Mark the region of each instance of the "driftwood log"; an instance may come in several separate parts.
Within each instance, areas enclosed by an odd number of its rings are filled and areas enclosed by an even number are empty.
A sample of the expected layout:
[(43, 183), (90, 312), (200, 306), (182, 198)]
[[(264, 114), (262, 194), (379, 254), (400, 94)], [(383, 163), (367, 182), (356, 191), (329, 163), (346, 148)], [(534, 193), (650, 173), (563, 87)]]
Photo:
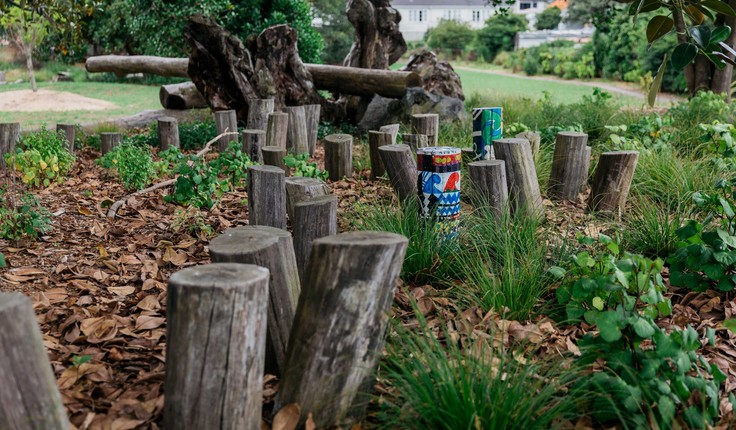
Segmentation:
[(275, 112), (268, 115), (267, 124), (267, 137), (266, 146), (274, 146), (286, 149), (287, 147), (288, 136), (289, 114), (282, 112)]
[(164, 416), (165, 427), (173, 429), (260, 429), (268, 297), (269, 270), (258, 266), (232, 263), (215, 263), (187, 268), (173, 274), (169, 279), (167, 305), (167, 329)]
[(393, 187), (397, 193), (400, 201), (405, 202), (409, 199), (417, 196), (417, 167), (416, 160), (412, 153), (411, 149), (408, 145), (400, 144), (398, 145), (385, 145), (378, 148), (381, 159)]
[(580, 132), (559, 132), (557, 135), (549, 182), (549, 197), (554, 200), (563, 200), (576, 201), (583, 183), (587, 180), (588, 171), (584, 168), (589, 167), (589, 161), (585, 158), (590, 154), (587, 148), (588, 135)]
[(353, 174), (353, 137), (348, 134), (332, 134), (325, 137), (323, 142), (325, 154), (325, 169), (328, 173), (328, 178), (333, 181), (339, 180), (345, 177), (351, 178)]
[(291, 220), (294, 216), (294, 208), (296, 204), (314, 197), (328, 195), (330, 190), (322, 180), (315, 178), (304, 177), (298, 176), (290, 177), (285, 180), (286, 202), (287, 214)]
[(20, 123), (0, 123), (0, 170), (6, 170), (5, 154), (14, 153), (16, 144), (20, 137)]
[(75, 136), (76, 124), (66, 124), (57, 124), (56, 129), (57, 133), (62, 132), (63, 133), (67, 143), (67, 148), (72, 155), (75, 151)]
[(263, 158), (263, 164), (273, 166), (280, 168), (284, 172), (285, 176), (290, 176), (290, 169), (286, 165), (284, 161), (284, 157), (286, 157), (287, 153), (286, 149), (278, 146), (264, 146), (261, 151)]
[[(159, 99), (162, 106), (167, 109), (179, 109), (177, 110), (188, 109), (205, 108), (209, 105), (192, 81), (175, 84), (162, 85), (159, 91)], [(182, 64), (185, 71), (187, 64)], [(95, 59), (100, 57), (91, 57)], [(131, 57), (122, 57), (126, 59)], [(161, 58), (159, 57), (150, 57), (153, 58)]]
[(333, 195), (325, 195), (307, 199), (294, 204), (294, 215), (292, 219), (292, 226), (294, 234), (294, 247), (300, 280), (305, 283), (305, 273), (314, 240), (326, 236), (337, 234), (337, 197)]
[(248, 213), (250, 225), (264, 225), (282, 229), (286, 229), (285, 176), (283, 169), (274, 166), (264, 165), (253, 165), (248, 167), (247, 183), (248, 199)]
[(588, 210), (606, 214), (619, 216), (625, 207), (626, 201), (638, 160), (639, 151), (612, 151), (601, 154), (592, 181), (591, 192), (588, 202)]
[(253, 161), (257, 163), (263, 163), (262, 149), (265, 145), (266, 139), (266, 131), (259, 129), (247, 129), (242, 131), (243, 152)]
[(371, 167), (371, 180), (373, 180), (384, 175), (385, 173), (385, 168), (379, 154), (379, 147), (386, 145), (391, 145), (391, 135), (387, 133), (375, 131), (370, 131), (368, 136), (369, 150), (369, 155)]
[(468, 169), (472, 192), (472, 199), (476, 205), (482, 205), (490, 207), (496, 215), (500, 217), (508, 207), (508, 187), (504, 160), (483, 160), (469, 163)]
[(104, 156), (117, 146), (122, 142), (122, 133), (116, 132), (101, 132), (100, 135), (101, 155)]
[(523, 212), (531, 216), (540, 217), (544, 214), (541, 195), (530, 145), (528, 139), (506, 138), (494, 141), (495, 153), (496, 158), (505, 162), (505, 167), (508, 186), (508, 192), (511, 204), (511, 208), (514, 213)]
[(157, 133), (160, 150), (166, 150), (172, 147), (180, 148), (180, 143), (178, 122), (175, 118), (169, 117), (163, 117), (158, 119), (157, 124)]

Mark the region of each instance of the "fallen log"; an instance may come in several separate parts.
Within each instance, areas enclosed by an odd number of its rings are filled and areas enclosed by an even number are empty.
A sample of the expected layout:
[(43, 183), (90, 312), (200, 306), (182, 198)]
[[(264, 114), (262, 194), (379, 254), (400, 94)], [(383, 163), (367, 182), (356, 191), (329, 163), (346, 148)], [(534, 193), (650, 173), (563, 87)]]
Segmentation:
[(183, 83), (167, 85), (162, 85), (159, 92), (159, 98), (162, 106), (167, 109), (184, 109), (203, 108), (208, 107), (206, 100), (197, 89), (193, 82), (189, 81)]

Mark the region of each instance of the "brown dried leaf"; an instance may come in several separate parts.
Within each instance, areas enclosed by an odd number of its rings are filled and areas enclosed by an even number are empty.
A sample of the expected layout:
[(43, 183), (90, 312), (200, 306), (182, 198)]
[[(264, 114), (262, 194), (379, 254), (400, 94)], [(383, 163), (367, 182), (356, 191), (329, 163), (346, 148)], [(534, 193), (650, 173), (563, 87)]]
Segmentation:
[(82, 320), (80, 326), (81, 331), (87, 336), (87, 341), (94, 344), (99, 343), (113, 339), (117, 334), (118, 330), (117, 323), (112, 319), (104, 317), (98, 317), (96, 318), (90, 318)]
[(145, 315), (140, 315), (136, 320), (135, 330), (151, 330), (160, 326), (165, 322), (165, 318), (151, 316)]
[(295, 403), (290, 403), (281, 408), (275, 416), (273, 421), (272, 430), (295, 430), (299, 422), (301, 411), (300, 405)]

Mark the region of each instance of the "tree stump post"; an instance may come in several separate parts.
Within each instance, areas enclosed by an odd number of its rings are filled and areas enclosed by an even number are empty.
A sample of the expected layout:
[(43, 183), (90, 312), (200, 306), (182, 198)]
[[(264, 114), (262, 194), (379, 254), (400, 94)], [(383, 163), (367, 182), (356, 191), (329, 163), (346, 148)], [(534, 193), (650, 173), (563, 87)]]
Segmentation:
[(413, 114), (411, 120), (411, 129), (414, 134), (422, 134), (427, 136), (429, 146), (438, 146), (439, 122), (439, 114)]
[(624, 208), (639, 157), (639, 151), (614, 151), (602, 153), (593, 177), (588, 205), (588, 210), (620, 216)]
[(287, 148), (288, 127), (289, 123), (289, 116), (287, 113), (279, 112), (275, 112), (268, 115), (267, 132), (267, 139), (266, 146), (276, 146), (285, 149)]
[(404, 202), (411, 198), (416, 197), (417, 193), (417, 168), (416, 161), (408, 145), (400, 144), (398, 145), (385, 145), (378, 148), (382, 162), (387, 172), (392, 185), (399, 197), (400, 201)]
[(116, 132), (104, 132), (100, 134), (101, 150), (101, 155), (103, 156), (111, 151), (122, 142), (122, 133)]
[(187, 268), (175, 273), (169, 277), (167, 307), (167, 330), (164, 417), (165, 428), (178, 429), (261, 429), (262, 381), (265, 355), (269, 272), (266, 268), (250, 265), (231, 263), (215, 263)]
[(389, 311), (407, 247), (408, 240), (404, 236), (382, 232), (349, 232), (318, 239), (314, 241), (290, 338), (286, 365), (274, 408), (276, 412), (286, 404), (297, 403), (301, 406), (301, 423), (312, 413), (317, 428), (336, 426), (348, 427), (364, 418), (369, 399), (374, 383), (374, 372), (382, 352)]
[(518, 138), (527, 139), (530, 143), (532, 151), (533, 156), (536, 157), (539, 152), (541, 140), (541, 136), (540, 133), (529, 131), (519, 133), (514, 137)]
[(157, 131), (160, 148), (163, 152), (171, 147), (180, 148), (180, 143), (178, 122), (175, 118), (169, 117), (158, 118), (158, 126)]
[(586, 189), (589, 177), (590, 171), (589, 173), (590, 168), (592, 152), (592, 148), (590, 146), (586, 146), (585, 150), (585, 154), (583, 160), (583, 172), (585, 172), (585, 176), (581, 182), (579, 192), (584, 193)]
[(300, 202), (314, 197), (328, 195), (330, 190), (325, 183), (319, 179), (306, 177), (294, 176), (285, 179), (286, 202), (287, 214), (291, 220), (294, 216), (294, 206)]
[(385, 173), (385, 168), (381, 160), (379, 153), (378, 148), (382, 146), (391, 144), (391, 135), (387, 133), (375, 131), (369, 131), (368, 139), (369, 147), (369, 153), (371, 168), (371, 180), (373, 180), (384, 175)]
[(479, 205), (486, 205), (490, 207), (499, 218), (508, 208), (508, 188), (505, 167), (505, 162), (502, 160), (483, 160), (469, 163), (468, 168), (469, 176), (472, 187), (473, 200)]
[[(208, 107), (207, 102), (192, 81), (161, 86), (159, 92), (159, 99), (162, 106), (166, 109), (175, 109), (179, 110), (188, 109), (204, 108)], [(186, 65), (183, 74), (186, 78)], [(186, 59), (188, 64), (188, 59)]]
[(73, 154), (75, 151), (75, 132), (76, 124), (63, 124), (59, 123), (61, 124), (57, 124), (56, 128), (57, 134), (59, 131), (63, 133), (67, 143), (67, 148), (69, 152)]
[(248, 167), (247, 183), (248, 199), (249, 225), (263, 225), (270, 226), (281, 229), (285, 229), (287, 225), (286, 220), (285, 191), (285, 175), (283, 169), (274, 166), (264, 165), (253, 165)]
[(389, 133), (391, 136), (391, 144), (396, 144), (397, 142), (397, 138), (400, 127), (400, 124), (390, 124), (382, 126), (381, 126), (378, 131), (386, 133)]
[(552, 200), (563, 200), (576, 201), (582, 184), (587, 178), (588, 172), (583, 170), (586, 165), (585, 159), (587, 152), (587, 147), (588, 135), (584, 133), (574, 132), (559, 132), (557, 135), (549, 183), (549, 195)]
[(248, 99), (248, 106), (247, 129), (260, 130), (267, 131), (269, 113), (270, 114), (274, 112), (274, 101), (273, 97), (268, 99)]
[(264, 130), (256, 129), (247, 129), (242, 131), (243, 152), (248, 155), (251, 160), (258, 163), (263, 163), (263, 157), (262, 150), (265, 145), (266, 139), (266, 133)]
[(7, 168), (5, 158), (5, 154), (11, 154), (15, 152), (15, 147), (20, 137), (20, 123), (0, 123), (0, 170), (6, 170)]
[(470, 147), (463, 147), (465, 148), (461, 148), (461, 153), (462, 161), (463, 165), (467, 166), (469, 163), (473, 162), (475, 156), (475, 152), (474, 148)]
[(310, 157), (314, 157), (316, 149), (316, 145), (321, 109), (321, 105), (318, 104), (304, 105), (307, 130), (307, 136), (308, 148)]
[(309, 152), (306, 119), (306, 114), (304, 106), (293, 106), (287, 107), (285, 109), (289, 117), (287, 139), (287, 150), (297, 155), (307, 153)]
[(234, 263), (251, 264), (267, 268), (270, 274), (267, 320), (267, 338), (265, 368), (265, 373), (280, 376), (285, 362), (289, 336), (301, 289), (292, 235), (288, 232), (274, 227), (249, 225), (227, 230), (209, 242), (209, 252), (213, 263)]
[(522, 211), (534, 217), (542, 217), (544, 214), (541, 195), (530, 145), (528, 139), (506, 138), (494, 141), (495, 154), (496, 158), (505, 162), (505, 167), (512, 212)]
[(30, 299), (20, 293), (0, 293), (0, 388), (0, 429), (37, 429), (64, 430), (69, 428), (67, 417), (43, 341), (42, 335)]
[(332, 134), (325, 137), (324, 141), (325, 161), (325, 169), (328, 173), (328, 178), (332, 181), (336, 181), (345, 177), (350, 178), (353, 176), (353, 137), (348, 134)]
[[(233, 132), (237, 133), (237, 119), (235, 110), (223, 110), (214, 112), (217, 132), (218, 135), (227, 132)], [(222, 136), (218, 142), (218, 152), (224, 152), (229, 145), (229, 143), (238, 140), (237, 134)]]
[(423, 148), (428, 146), (428, 138), (426, 135), (418, 134), (402, 134), (402, 142), (410, 147), (413, 153), (416, 153), (418, 148)]
[(294, 246), (300, 281), (305, 282), (305, 273), (314, 240), (326, 236), (335, 235), (337, 231), (337, 197), (333, 195), (316, 196), (296, 203), (294, 207), (294, 216), (291, 221), (294, 234)]
[(281, 168), (285, 175), (288, 176), (290, 175), (290, 169), (286, 165), (284, 161), (284, 157), (288, 154), (286, 149), (278, 146), (264, 146), (261, 151), (263, 159), (263, 163), (266, 165), (275, 166)]

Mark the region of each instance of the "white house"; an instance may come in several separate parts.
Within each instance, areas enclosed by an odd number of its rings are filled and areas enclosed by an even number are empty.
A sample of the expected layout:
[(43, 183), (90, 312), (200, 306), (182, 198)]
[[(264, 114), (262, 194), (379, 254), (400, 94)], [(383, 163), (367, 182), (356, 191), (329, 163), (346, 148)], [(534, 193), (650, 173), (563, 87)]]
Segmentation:
[[(402, 19), (399, 27), (406, 41), (416, 41), (421, 40), (427, 30), (437, 25), (441, 19), (450, 19), (467, 23), (474, 29), (479, 29), (483, 27), (486, 20), (495, 13), (495, 9), (489, 5), (487, 0), (394, 0), (390, 3), (401, 15)], [(511, 5), (507, 6), (512, 13), (525, 15), (532, 26), (536, 19), (536, 15), (546, 9), (550, 0), (517, 0)]]

